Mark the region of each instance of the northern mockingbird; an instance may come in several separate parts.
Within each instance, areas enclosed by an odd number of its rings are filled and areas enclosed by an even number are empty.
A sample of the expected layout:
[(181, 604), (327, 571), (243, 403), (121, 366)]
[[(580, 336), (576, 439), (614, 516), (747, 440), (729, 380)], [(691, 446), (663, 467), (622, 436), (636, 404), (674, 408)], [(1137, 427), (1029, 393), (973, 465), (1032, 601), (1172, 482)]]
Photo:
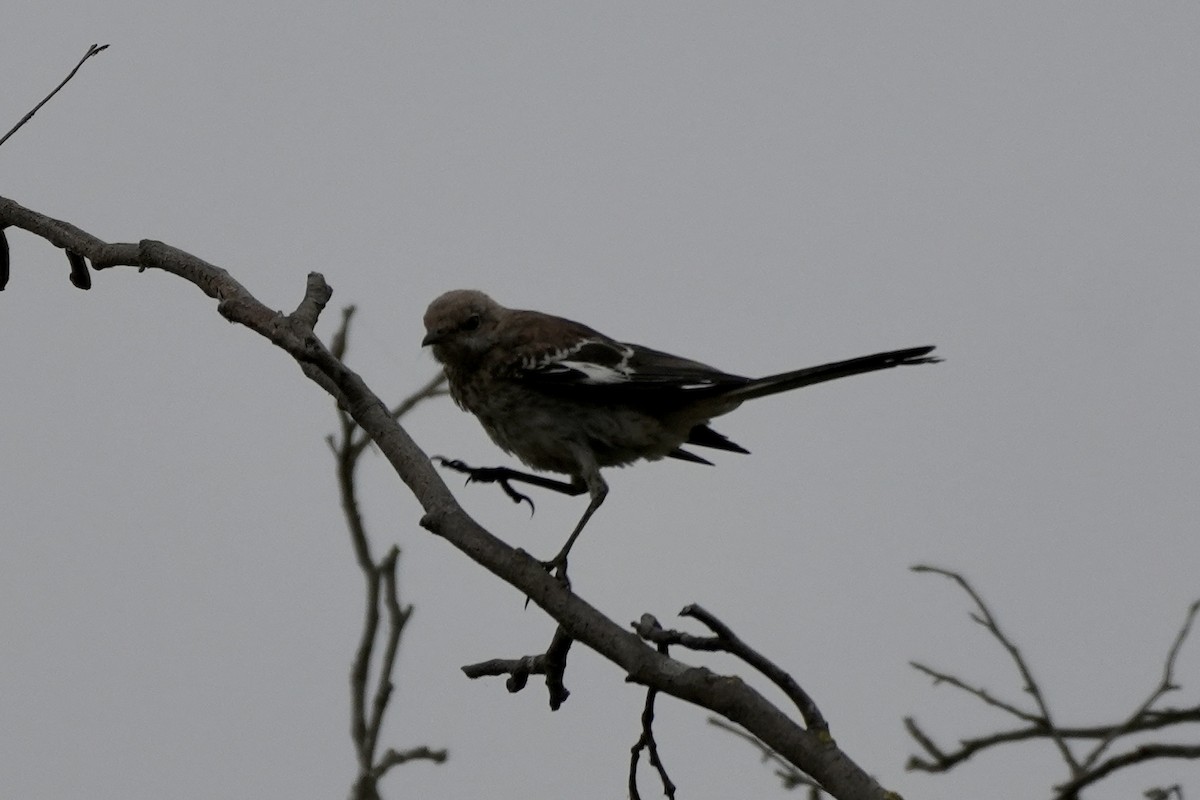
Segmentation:
[(755, 379), (729, 374), (701, 363), (634, 344), (619, 342), (582, 324), (540, 312), (505, 308), (480, 291), (455, 289), (433, 300), (424, 317), (426, 334), (422, 341), (443, 366), (453, 400), (463, 409), (474, 414), (495, 443), (533, 469), (568, 475), (569, 482), (504, 468), (475, 468), (439, 457), (440, 463), (470, 476), (469, 480), (498, 483), (514, 501), (531, 500), (510, 487), (510, 481), (519, 481), (572, 495), (590, 493), (590, 504), (558, 554), (543, 565), (564, 575), (568, 553), (585, 525), (605, 499), (608, 489), (600, 468), (668, 457), (705, 464), (712, 463), (683, 448), (683, 444), (741, 453), (749, 452), (708, 426), (709, 419), (730, 412), (744, 401), (825, 381), (898, 366), (938, 362), (931, 345), (880, 353)]

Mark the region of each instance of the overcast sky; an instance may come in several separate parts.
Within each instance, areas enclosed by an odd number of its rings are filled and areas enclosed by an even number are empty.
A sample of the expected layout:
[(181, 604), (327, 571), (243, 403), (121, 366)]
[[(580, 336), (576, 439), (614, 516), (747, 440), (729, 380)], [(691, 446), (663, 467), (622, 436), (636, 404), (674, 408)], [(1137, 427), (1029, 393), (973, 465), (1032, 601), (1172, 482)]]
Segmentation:
[[(1200, 358), (1200, 7), (1193, 4), (731, 3), (197, 3), (113, 1), (9, 4), (0, 31), (0, 128), (7, 129), (61, 79), (92, 41), (112, 44), (0, 151), (0, 193), (115, 242), (157, 237), (228, 269), (271, 307), (294, 308), (310, 269), (325, 273), (338, 304), (359, 305), (349, 361), (384, 397), (401, 398), (436, 371), (420, 344), (424, 306), (446, 288), (483, 288), (505, 305), (553, 311), (630, 340), (754, 376), (886, 349), (936, 343), (946, 363), (865, 376), (754, 402), (714, 425), (754, 455), (717, 454), (715, 468), (670, 461), (609, 472), (610, 495), (572, 554), (574, 588), (621, 623), (651, 611), (669, 625), (684, 604), (699, 601), (793, 674), (821, 705), (841, 746), (885, 785), (912, 798), (1041, 798), (1066, 772), (1046, 744), (983, 755), (946, 778), (907, 773), (903, 716), (914, 715), (946, 745), (1009, 723), (915, 674), (906, 662), (923, 659), (1024, 703), (1012, 665), (967, 615), (967, 600), (947, 582), (906, 569), (926, 561), (966, 572), (1025, 652), (1063, 724), (1111, 723), (1136, 707), (1158, 680), (1165, 652), (1200, 588)], [(101, 272), (88, 294), (70, 287), (62, 253), (12, 230), (13, 276), (0, 301), (3, 552), (0, 567), (0, 797), (243, 798), (345, 797), (353, 772), (346, 679), (361, 617), (361, 584), (340, 516), (325, 435), (335, 426), (332, 404), (280, 350), (223, 320), (197, 289), (163, 273)], [(501, 679), (466, 681), (461, 664), (543, 650), (553, 625), (518, 594), (418, 527), (419, 507), (379, 457), (369, 457), (362, 491), (377, 550), (400, 543), (403, 599), (416, 605), (385, 745), (449, 747), (449, 763), (402, 766), (384, 786), (389, 798), (622, 798), (643, 692), (582, 647), (572, 652), (567, 706), (551, 714), (542, 685), (509, 696)], [(703, 723), (705, 714), (666, 699), (658, 711), (659, 747), (683, 798), (778, 797), (784, 791), (751, 749)], [(546, 558), (558, 549), (585, 502), (539, 495), (536, 517), (490, 488), (448, 477), (467, 510), (499, 536)], [(509, 463), (473, 419), (441, 400), (405, 420), (421, 447), (479, 464)], [(1093, 794), (1132, 798), (1151, 785), (1200, 786), (1200, 765), (1181, 761), (1141, 769)], [(1181, 706), (1200, 693), (1200, 643), (1180, 653)], [(743, 672), (727, 660), (685, 659)]]

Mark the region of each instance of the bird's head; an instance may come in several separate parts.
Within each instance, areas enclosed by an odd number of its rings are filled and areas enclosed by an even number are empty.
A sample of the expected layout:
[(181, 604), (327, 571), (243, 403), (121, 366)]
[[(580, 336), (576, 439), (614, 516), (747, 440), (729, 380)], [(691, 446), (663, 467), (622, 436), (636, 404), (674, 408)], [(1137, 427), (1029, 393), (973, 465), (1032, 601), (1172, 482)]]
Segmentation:
[(442, 294), (430, 304), (424, 316), (426, 334), (422, 341), (422, 346), (431, 346), (435, 358), (444, 364), (461, 364), (478, 358), (493, 345), (500, 314), (504, 309), (484, 293), (476, 290), (454, 290)]

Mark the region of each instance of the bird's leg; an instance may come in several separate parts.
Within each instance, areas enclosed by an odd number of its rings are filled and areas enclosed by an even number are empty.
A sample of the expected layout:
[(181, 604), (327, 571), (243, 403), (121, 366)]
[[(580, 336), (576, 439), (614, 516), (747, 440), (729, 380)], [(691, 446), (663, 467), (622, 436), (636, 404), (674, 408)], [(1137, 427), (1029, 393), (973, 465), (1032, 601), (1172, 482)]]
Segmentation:
[(598, 469), (594, 469), (589, 473), (584, 475), (583, 480), (591, 496), (590, 503), (564, 545), (557, 555), (549, 561), (542, 563), (543, 567), (549, 571), (556, 572), (560, 581), (569, 586), (567, 575), (567, 557), (573, 545), (592, 515), (603, 503), (608, 491), (608, 486), (601, 476)]
[(446, 467), (467, 475), (467, 482), (498, 483), (507, 496), (515, 502), (528, 502), (531, 508), (531, 514), (534, 509), (533, 500), (512, 488), (510, 481), (517, 481), (562, 493), (571, 496), (577, 496), (589, 490), (582, 480), (563, 481), (503, 467), (493, 467), (483, 468), (471, 467), (456, 459), (448, 459), (442, 456), (433, 456), (433, 460)]
[(575, 542), (592, 515), (602, 504), (608, 492), (608, 487), (590, 453), (586, 451), (577, 451), (576, 455), (586, 466), (580, 475), (574, 476), (571, 481), (564, 481), (524, 472), (505, 467), (478, 468), (469, 466), (460, 461), (438, 456), (431, 457), (443, 466), (468, 475), (468, 482), (498, 483), (508, 496), (516, 502), (527, 501), (533, 509), (532, 500), (512, 488), (509, 481), (518, 481), (572, 496), (589, 493), (591, 501), (566, 542), (556, 556), (548, 561), (540, 562), (548, 572), (553, 572), (564, 585), (569, 586), (567, 575), (567, 557)]

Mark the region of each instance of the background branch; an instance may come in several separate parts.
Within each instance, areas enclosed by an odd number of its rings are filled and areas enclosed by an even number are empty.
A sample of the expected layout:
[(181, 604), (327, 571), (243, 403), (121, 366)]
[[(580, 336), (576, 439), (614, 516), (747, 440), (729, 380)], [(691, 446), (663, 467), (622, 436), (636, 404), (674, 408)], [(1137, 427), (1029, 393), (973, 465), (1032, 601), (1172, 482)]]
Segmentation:
[[(981, 597), (964, 577), (952, 571), (928, 566), (916, 566), (913, 571), (933, 573), (954, 580), (973, 602), (972, 620), (983, 626), (1003, 646), (1017, 666), (1026, 689), (1038, 705), (1039, 713), (1029, 713), (998, 699), (985, 690), (957, 677), (915, 662), (910, 662), (915, 669), (933, 678), (935, 683), (953, 686), (1028, 723), (1028, 727), (961, 739), (954, 750), (944, 750), (910, 718), (905, 719), (906, 729), (927, 756), (910, 756), (907, 769), (931, 772), (946, 772), (980, 752), (1000, 745), (1040, 738), (1052, 741), (1068, 768), (1070, 778), (1055, 788), (1057, 800), (1075, 800), (1081, 790), (1123, 768), (1155, 759), (1200, 759), (1200, 745), (1145, 743), (1104, 759), (1103, 754), (1122, 737), (1200, 721), (1200, 705), (1189, 708), (1153, 708), (1166, 694), (1177, 689), (1174, 676), (1177, 658), (1200, 610), (1200, 600), (1192, 604), (1167, 653), (1161, 679), (1143, 702), (1130, 714), (1115, 724), (1084, 727), (1064, 727), (1052, 721), (1042, 691), (1017, 647), (1000, 629), (994, 616)], [(1070, 741), (1096, 741), (1085, 757), (1077, 757), (1069, 745)]]
[(1090, 768), (1096, 765), (1103, 753), (1119, 737), (1136, 730), (1145, 730), (1144, 721), (1151, 708), (1166, 694), (1179, 688), (1175, 683), (1174, 676), (1175, 664), (1179, 653), (1190, 632), (1200, 606), (1200, 600), (1189, 606), (1185, 619), (1168, 652), (1161, 679), (1145, 700), (1127, 719), (1124, 723), (1113, 727), (1108, 733), (1083, 760), (1083, 768)]
[(76, 74), (87, 60), (108, 48), (108, 44), (100, 45), (92, 44), (77, 64), (59, 84), (43, 99), (28, 112), (6, 133), (0, 139), (0, 145), (4, 144), (13, 134), (31, 120), (35, 114), (67, 84)]
[(790, 790), (800, 787), (807, 788), (810, 792), (810, 800), (817, 800), (822, 794), (820, 786), (810, 778), (797, 770), (794, 766), (783, 759), (769, 747), (755, 737), (721, 719), (714, 717), (709, 717), (708, 723), (750, 744), (759, 751), (763, 763), (771, 763), (776, 766), (775, 775), (779, 777), (785, 789)]
[(1039, 713), (1036, 717), (1019, 715), (1026, 719), (1033, 719), (1045, 727), (1048, 736), (1054, 744), (1073, 775), (1079, 774), (1081, 770), (1080, 764), (1055, 725), (1046, 700), (1040, 686), (1033, 676), (1032, 672), (1015, 643), (1000, 630), (998, 623), (980, 596), (962, 576), (955, 572), (927, 565), (918, 565), (911, 568), (915, 572), (926, 572), (943, 576), (956, 582), (975, 604), (977, 610), (970, 614), (971, 619), (986, 629), (1006, 651), (1020, 675), (1024, 689), (1034, 701)]
[[(448, 756), (445, 749), (436, 750), (423, 746), (401, 752), (390, 748), (376, 759), (380, 734), (393, 691), (396, 659), (403, 631), (412, 614), (412, 606), (401, 606), (397, 581), (399, 548), (393, 545), (380, 561), (374, 559), (357, 496), (356, 471), (369, 440), (343, 408), (337, 410), (339, 425), (339, 438), (326, 437), (335, 457), (337, 485), (356, 560), (364, 577), (366, 602), (363, 626), (351, 669), (352, 738), (356, 753), (358, 772), (351, 796), (352, 800), (375, 800), (378, 796), (378, 781), (393, 767), (418, 759), (444, 762)], [(351, 305), (343, 310), (341, 324), (332, 338), (332, 352), (340, 361), (348, 350), (349, 326), (355, 310)], [(433, 380), (404, 400), (392, 415), (397, 418), (427, 398), (434, 396), (441, 381)], [(382, 636), (383, 650), (373, 691), (369, 680), (374, 653), (380, 638), (381, 607), (386, 614), (386, 628)], [(306, 310), (314, 324), (320, 309), (313, 304)]]

